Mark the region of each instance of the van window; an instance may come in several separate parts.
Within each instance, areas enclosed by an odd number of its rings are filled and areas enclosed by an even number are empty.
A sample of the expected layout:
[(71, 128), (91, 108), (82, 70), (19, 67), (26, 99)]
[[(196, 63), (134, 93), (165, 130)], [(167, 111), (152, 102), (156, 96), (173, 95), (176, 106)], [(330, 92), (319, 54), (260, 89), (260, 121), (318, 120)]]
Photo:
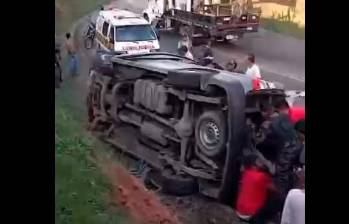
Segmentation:
[(114, 26), (111, 26), (109, 34), (109, 39), (110, 39), (113, 44), (115, 39), (114, 36), (114, 28), (115, 30)]
[(99, 18), (97, 20), (96, 27), (97, 31), (101, 32), (102, 31), (103, 23), (104, 22), (103, 19)]
[(116, 37), (116, 41), (123, 42), (134, 41), (138, 41), (157, 40), (156, 35), (153, 29), (150, 25), (134, 25), (130, 26), (124, 26), (116, 27), (116, 31), (115, 35)]
[(102, 34), (105, 36), (109, 35), (108, 34), (108, 32), (109, 24), (107, 22), (104, 22), (102, 30)]

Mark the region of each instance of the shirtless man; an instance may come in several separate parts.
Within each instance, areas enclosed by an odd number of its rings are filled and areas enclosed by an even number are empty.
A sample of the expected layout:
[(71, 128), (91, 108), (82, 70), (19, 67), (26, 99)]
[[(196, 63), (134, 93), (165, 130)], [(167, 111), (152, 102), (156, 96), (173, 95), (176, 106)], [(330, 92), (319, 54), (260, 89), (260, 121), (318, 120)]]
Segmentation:
[(77, 53), (77, 49), (74, 43), (73, 38), (71, 38), (71, 34), (70, 33), (66, 33), (65, 49), (66, 49), (69, 59), (69, 71), (70, 75), (75, 76), (77, 75), (78, 65)]

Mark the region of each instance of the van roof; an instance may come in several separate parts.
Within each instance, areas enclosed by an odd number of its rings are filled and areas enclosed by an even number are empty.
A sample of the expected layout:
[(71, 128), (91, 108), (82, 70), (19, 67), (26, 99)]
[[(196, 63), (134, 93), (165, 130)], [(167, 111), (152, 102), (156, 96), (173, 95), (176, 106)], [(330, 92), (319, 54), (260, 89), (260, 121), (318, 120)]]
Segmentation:
[(110, 9), (112, 10), (108, 10), (100, 11), (99, 15), (103, 17), (108, 22), (115, 26), (135, 25), (145, 25), (150, 23), (143, 18), (141, 16), (129, 11), (117, 9)]

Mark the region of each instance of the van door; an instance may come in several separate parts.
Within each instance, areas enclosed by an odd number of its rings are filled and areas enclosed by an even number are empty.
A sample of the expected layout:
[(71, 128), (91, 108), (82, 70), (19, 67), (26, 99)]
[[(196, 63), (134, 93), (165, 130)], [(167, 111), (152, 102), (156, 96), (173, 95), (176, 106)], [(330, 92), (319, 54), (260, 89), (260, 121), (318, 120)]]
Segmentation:
[(115, 27), (111, 25), (110, 26), (108, 34), (108, 41), (107, 48), (112, 51), (114, 51), (115, 35)]
[(109, 23), (106, 21), (104, 21), (102, 28), (102, 42), (101, 40), (103, 47), (108, 49), (109, 39), (108, 41), (109, 37), (108, 39)]
[(99, 44), (103, 45), (103, 36), (102, 32), (104, 21), (105, 21), (103, 17), (99, 16), (96, 22), (96, 38), (98, 43), (99, 41)]

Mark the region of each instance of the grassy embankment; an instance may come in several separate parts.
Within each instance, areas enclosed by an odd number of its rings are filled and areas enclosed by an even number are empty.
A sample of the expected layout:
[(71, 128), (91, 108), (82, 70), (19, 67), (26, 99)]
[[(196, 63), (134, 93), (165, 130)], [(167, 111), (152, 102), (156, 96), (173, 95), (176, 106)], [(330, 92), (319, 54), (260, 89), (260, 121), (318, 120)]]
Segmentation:
[(115, 224), (128, 223), (126, 217), (119, 212), (109, 211), (106, 204), (106, 197), (110, 187), (99, 169), (87, 157), (91, 150), (101, 148), (100, 144), (82, 128), (80, 120), (76, 118), (77, 116), (72, 110), (69, 101), (64, 101), (69, 97), (64, 93), (56, 94), (55, 111), (55, 193), (56, 224), (78, 224), (82, 223), (97, 224)]
[[(109, 189), (109, 185), (99, 169), (87, 157), (91, 150), (103, 147), (91, 136), (84, 130), (83, 125), (86, 119), (83, 101), (80, 96), (77, 98), (77, 90), (73, 80), (66, 79), (61, 90), (56, 90), (55, 105), (55, 207), (55, 214), (56, 224), (106, 224), (129, 223), (123, 214), (115, 210), (111, 211), (106, 203), (106, 199)], [(90, 11), (94, 10), (102, 3), (107, 2), (104, 0), (55, 0), (56, 6), (56, 35), (61, 34), (69, 29), (73, 22)]]

